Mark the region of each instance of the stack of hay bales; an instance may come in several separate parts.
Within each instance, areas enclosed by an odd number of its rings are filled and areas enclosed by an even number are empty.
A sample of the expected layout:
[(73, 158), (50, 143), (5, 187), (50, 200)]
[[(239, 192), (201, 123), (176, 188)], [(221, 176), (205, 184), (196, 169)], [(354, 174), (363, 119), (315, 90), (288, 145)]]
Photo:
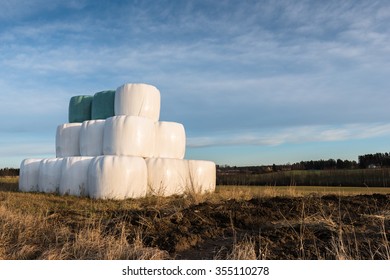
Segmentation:
[(115, 91), (101, 91), (92, 96), (75, 96), (71, 98), (69, 105), (69, 122), (58, 126), (56, 134), (56, 158), (48, 159), (26, 159), (21, 163), (20, 172), (19, 189), (26, 192), (35, 191), (82, 196), (87, 196), (97, 199), (117, 199), (136, 198), (152, 195), (166, 196), (178, 194), (214, 192), (216, 182), (216, 168), (214, 162), (194, 160), (185, 160), (186, 139), (184, 126), (179, 123), (163, 121), (159, 121), (160, 111), (160, 92), (155, 86), (144, 84), (124, 84)]

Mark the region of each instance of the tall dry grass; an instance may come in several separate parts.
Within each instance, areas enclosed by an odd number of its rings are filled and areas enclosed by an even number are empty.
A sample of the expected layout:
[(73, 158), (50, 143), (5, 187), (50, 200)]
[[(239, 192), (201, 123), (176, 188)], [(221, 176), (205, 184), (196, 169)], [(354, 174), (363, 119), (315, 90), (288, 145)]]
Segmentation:
[[(17, 193), (17, 178), (1, 178), (0, 183), (0, 259), (104, 259), (108, 260), (117, 259), (170, 259), (169, 254), (165, 251), (145, 246), (143, 238), (144, 234), (141, 228), (133, 227), (127, 223), (126, 210), (140, 209), (143, 205), (151, 203), (146, 199), (142, 200), (112, 201), (95, 201), (90, 199), (67, 196), (60, 197), (55, 195), (32, 193)], [(112, 211), (123, 213), (115, 217), (116, 223), (108, 225), (111, 221), (109, 216)]]
[[(105, 226), (97, 219), (90, 218), (77, 225), (73, 225), (70, 223), (63, 223), (60, 219), (56, 219), (52, 214), (30, 214), (14, 212), (0, 205), (0, 259), (101, 259), (105, 260), (124, 259), (150, 260), (151, 259), (167, 259), (170, 257), (167, 252), (154, 248), (149, 248), (143, 245), (142, 233), (141, 229), (136, 228), (134, 229), (130, 228), (123, 222), (116, 225), (117, 233), (113, 234), (105, 232)], [(127, 239), (128, 236), (134, 236), (132, 240)], [(127, 231), (133, 231), (131, 234)]]

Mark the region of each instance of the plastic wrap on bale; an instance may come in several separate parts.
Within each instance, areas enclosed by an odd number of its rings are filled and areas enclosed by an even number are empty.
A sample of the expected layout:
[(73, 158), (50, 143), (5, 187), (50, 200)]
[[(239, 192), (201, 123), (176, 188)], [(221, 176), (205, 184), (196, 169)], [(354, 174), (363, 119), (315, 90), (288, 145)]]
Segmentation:
[(74, 96), (70, 99), (68, 113), (68, 117), (69, 123), (73, 123), (82, 122), (87, 120), (91, 120), (91, 111), (93, 96), (85, 95), (81, 95), (79, 96)]
[(19, 183), (19, 190), (23, 192), (35, 192), (39, 190), (39, 171), (40, 163), (42, 159), (26, 159), (21, 162), (20, 168)]
[(39, 191), (46, 193), (59, 193), (60, 182), (62, 170), (62, 164), (63, 158), (51, 158), (49, 159), (44, 159), (40, 162), (39, 173)]
[(186, 142), (186, 138), (184, 126), (182, 124), (174, 122), (155, 122), (155, 142), (154, 157), (183, 159), (185, 155)]
[(79, 141), (80, 135), (81, 123), (68, 123), (57, 126), (56, 134), (56, 157), (80, 156), (80, 145)]
[(67, 157), (63, 159), (61, 169), (62, 169), (59, 192), (62, 195), (87, 196), (88, 196), (88, 168), (91, 161), (94, 157)]
[(114, 109), (115, 95), (115, 91), (113, 90), (107, 90), (109, 91), (104, 91), (98, 92), (93, 96), (91, 113), (91, 119), (93, 120), (102, 119), (106, 119), (115, 115)]
[(159, 90), (155, 87), (151, 85), (145, 84), (124, 84), (116, 90), (115, 97), (115, 115), (139, 116), (148, 118), (154, 121), (158, 121), (160, 113), (160, 94)]
[(96, 199), (115, 199), (138, 198), (146, 196), (147, 186), (147, 169), (145, 161), (142, 157), (118, 156), (100, 156), (94, 158), (91, 162), (88, 172), (89, 196)]
[(152, 195), (161, 196), (168, 196), (178, 194), (184, 194), (187, 189), (188, 184), (189, 180), (189, 175), (188, 162), (185, 160), (177, 159), (155, 158), (147, 158), (146, 161), (148, 173), (148, 194)]
[(191, 192), (198, 193), (206, 193), (215, 191), (216, 183), (216, 166), (214, 162), (201, 160), (189, 160), (188, 163), (190, 175), (190, 183), (188, 187)]
[(80, 156), (98, 156), (103, 155), (103, 136), (105, 120), (92, 120), (83, 122), (80, 131), (80, 137), (79, 141), (80, 147)]
[(154, 129), (154, 122), (147, 118), (132, 116), (115, 116), (106, 120), (104, 129), (103, 148), (103, 155), (119, 155), (134, 156), (149, 157), (153, 156), (155, 134)]

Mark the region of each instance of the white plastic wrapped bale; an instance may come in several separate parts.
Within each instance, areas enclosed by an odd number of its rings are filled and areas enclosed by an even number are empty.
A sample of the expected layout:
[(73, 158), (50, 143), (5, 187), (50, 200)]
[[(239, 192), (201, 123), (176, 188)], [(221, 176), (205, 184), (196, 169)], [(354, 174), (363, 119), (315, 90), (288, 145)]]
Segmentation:
[(148, 172), (148, 194), (152, 195), (163, 196), (168, 196), (177, 194), (181, 194), (185, 193), (189, 181), (189, 177), (188, 162), (185, 160), (177, 159), (155, 158), (147, 158), (146, 161)]
[(115, 116), (106, 120), (104, 129), (103, 146), (103, 155), (121, 155), (132, 156), (153, 157), (155, 132), (154, 131), (154, 122), (151, 120), (146, 118), (133, 116)]
[(94, 157), (67, 157), (63, 159), (61, 168), (62, 170), (60, 182), (59, 193), (62, 195), (69, 194), (67, 195), (82, 196), (88, 196), (88, 168), (91, 161)]
[(155, 144), (154, 157), (183, 159), (185, 154), (186, 142), (186, 137), (184, 127), (182, 124), (174, 122), (167, 122), (155, 122)]
[(80, 148), (79, 141), (80, 131), (82, 123), (68, 123), (57, 126), (56, 134), (56, 157), (80, 156)]
[(39, 191), (47, 193), (59, 193), (60, 182), (62, 170), (62, 164), (63, 158), (52, 158), (50, 159), (44, 159), (40, 162), (39, 173), (39, 180), (38, 178), (39, 186)]
[(89, 197), (97, 199), (120, 199), (144, 197), (146, 195), (147, 187), (147, 170), (145, 160), (141, 157), (119, 156), (100, 156), (93, 159), (89, 167), (88, 173)]
[(216, 185), (216, 167), (215, 163), (210, 161), (196, 160), (190, 160), (188, 161), (190, 176), (190, 183), (188, 187), (188, 191), (196, 193), (201, 193), (214, 192)]
[(39, 171), (40, 163), (42, 159), (26, 159), (21, 162), (20, 168), (19, 183), (19, 190), (23, 192), (33, 192), (38, 191), (39, 187)]
[(80, 156), (98, 156), (103, 155), (103, 136), (105, 120), (92, 120), (83, 122), (80, 131)]
[(159, 90), (155, 87), (151, 85), (145, 84), (125, 84), (116, 89), (115, 96), (115, 103), (114, 105), (115, 115), (120, 115), (139, 116), (149, 118), (155, 121), (159, 121), (160, 109), (160, 94)]

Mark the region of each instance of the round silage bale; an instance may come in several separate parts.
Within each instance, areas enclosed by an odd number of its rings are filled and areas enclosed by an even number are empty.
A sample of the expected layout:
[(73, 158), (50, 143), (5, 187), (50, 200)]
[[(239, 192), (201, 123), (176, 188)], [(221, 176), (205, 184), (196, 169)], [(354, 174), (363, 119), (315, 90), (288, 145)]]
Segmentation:
[(80, 131), (79, 146), (80, 144), (80, 156), (98, 156), (103, 155), (103, 136), (105, 120), (92, 120), (90, 121), (86, 121), (82, 123)]
[(197, 193), (201, 193), (214, 192), (216, 185), (216, 166), (214, 162), (201, 160), (190, 160), (188, 161), (190, 176), (190, 183), (188, 187), (190, 191)]
[(38, 178), (39, 186), (39, 191), (46, 193), (59, 193), (60, 180), (62, 171), (62, 164), (63, 158), (52, 158), (50, 159), (44, 159), (40, 162), (39, 173), (39, 180)]
[(40, 163), (42, 159), (26, 159), (21, 162), (20, 168), (19, 181), (19, 190), (23, 192), (35, 192), (39, 190), (39, 171)]
[(115, 199), (138, 198), (146, 196), (147, 186), (147, 170), (145, 161), (142, 157), (120, 156), (100, 156), (93, 159), (89, 167), (88, 173), (89, 197), (97, 199)]
[(180, 159), (156, 158), (147, 158), (146, 161), (148, 173), (148, 194), (152, 195), (163, 196), (177, 195), (184, 194), (187, 188), (189, 181), (189, 176), (188, 161)]
[(155, 140), (154, 157), (183, 159), (185, 155), (186, 141), (186, 137), (184, 127), (182, 124), (174, 122), (155, 122)]
[(59, 193), (62, 195), (87, 196), (88, 196), (88, 168), (91, 161), (94, 157), (67, 157), (63, 159), (61, 169), (62, 169), (60, 182)]
[(159, 90), (155, 87), (151, 85), (145, 84), (131, 84), (127, 83), (116, 89), (115, 96), (115, 106), (114, 104), (115, 115), (120, 115), (139, 116), (149, 118), (155, 121), (159, 121), (160, 109), (160, 94)]
[(115, 115), (114, 107), (115, 95), (115, 91), (113, 90), (107, 90), (109, 91), (104, 91), (98, 92), (94, 94), (92, 102), (91, 117), (92, 120), (102, 119), (106, 119)]
[(151, 157), (153, 156), (155, 136), (154, 122), (147, 118), (132, 116), (117, 116), (106, 119), (105, 123), (103, 141), (103, 155), (121, 155), (132, 156)]
[(80, 156), (80, 131), (82, 123), (68, 123), (57, 126), (56, 134), (56, 157)]
[(87, 120), (91, 120), (91, 112), (93, 96), (85, 95), (82, 95), (78, 96), (74, 96), (70, 99), (68, 113), (69, 123), (80, 122), (86, 121)]

